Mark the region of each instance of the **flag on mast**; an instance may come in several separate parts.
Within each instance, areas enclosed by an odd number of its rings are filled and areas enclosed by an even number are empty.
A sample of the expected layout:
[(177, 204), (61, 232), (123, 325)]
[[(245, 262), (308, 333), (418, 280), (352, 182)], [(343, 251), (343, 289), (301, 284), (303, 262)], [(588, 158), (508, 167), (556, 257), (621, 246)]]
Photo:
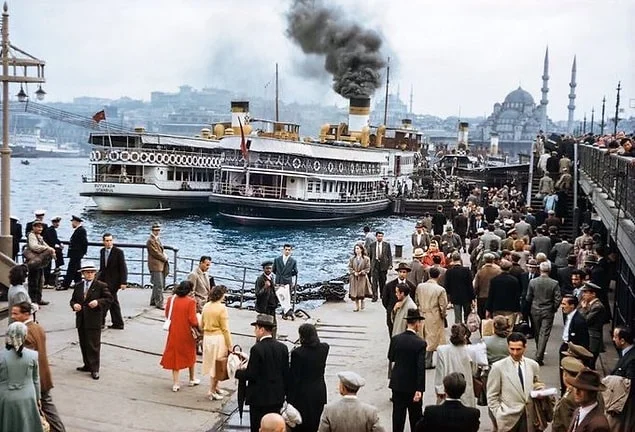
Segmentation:
[(242, 155), (244, 159), (247, 159), (248, 155), (248, 150), (245, 138), (243, 126), (240, 117), (238, 117), (239, 127), (240, 125), (241, 139), (240, 150)]
[(97, 123), (98, 123), (101, 121), (106, 120), (105, 110), (102, 110), (96, 113), (92, 116), (92, 120)]

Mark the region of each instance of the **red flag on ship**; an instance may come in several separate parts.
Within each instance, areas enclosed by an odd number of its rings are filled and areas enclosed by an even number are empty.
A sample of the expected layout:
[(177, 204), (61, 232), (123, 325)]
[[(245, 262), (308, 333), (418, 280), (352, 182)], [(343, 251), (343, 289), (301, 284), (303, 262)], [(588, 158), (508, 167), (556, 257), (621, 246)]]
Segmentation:
[(106, 120), (105, 110), (102, 110), (96, 113), (92, 116), (92, 120), (97, 123), (98, 123), (103, 120)]
[(244, 159), (247, 159), (248, 154), (248, 150), (246, 142), (242, 123), (240, 117), (238, 119), (241, 135), (241, 139), (240, 150), (242, 155)]

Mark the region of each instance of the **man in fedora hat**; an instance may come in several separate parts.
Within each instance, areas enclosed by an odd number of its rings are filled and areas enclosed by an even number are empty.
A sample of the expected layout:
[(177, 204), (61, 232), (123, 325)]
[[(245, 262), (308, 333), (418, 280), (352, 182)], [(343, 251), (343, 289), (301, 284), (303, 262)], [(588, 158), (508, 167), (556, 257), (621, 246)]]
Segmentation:
[(73, 229), (73, 233), (70, 238), (69, 242), (69, 246), (67, 254), (69, 261), (66, 274), (63, 281), (61, 289), (65, 290), (70, 288), (72, 282), (76, 284), (81, 280), (81, 276), (78, 271), (81, 265), (81, 261), (87, 252), (88, 244), (86, 229), (82, 226), (83, 219), (73, 214), (70, 221)]
[(275, 340), (272, 336), (272, 331), (275, 326), (273, 316), (259, 313), (255, 321), (250, 324), (254, 327), (254, 331), (257, 341), (251, 348), (248, 365), (236, 371), (236, 378), (247, 380), (246, 403), (250, 408), (250, 423), (252, 432), (258, 432), (261, 419), (267, 413), (279, 413), (285, 400), (289, 378), (289, 354), (286, 345)]
[(406, 322), (402, 319), (407, 315), (407, 310), (418, 307), (410, 294), (410, 286), (406, 283), (401, 283), (396, 285), (394, 292), (395, 297), (395, 301), (390, 311), (390, 328), (391, 332), (390, 337), (394, 336), (401, 333), (406, 330)]
[(425, 228), (422, 221), (418, 221), (415, 226), (415, 232), (411, 236), (411, 242), (413, 250), (419, 248), (425, 251), (429, 246), (430, 242), (430, 238), (429, 234), (425, 230)]
[[(576, 404), (573, 395), (573, 389), (567, 384), (566, 389), (561, 398), (555, 403), (552, 427), (552, 432), (567, 432), (569, 426), (573, 418), (573, 414), (576, 408)], [(568, 357), (563, 357), (560, 363), (561, 375), (561, 381), (566, 377), (570, 379), (575, 377), (579, 372), (585, 368), (584, 364), (576, 358), (567, 356)]]
[(424, 282), (427, 278), (427, 273), (426, 269), (423, 264), (423, 260), (425, 256), (424, 250), (421, 248), (416, 248), (413, 252), (413, 258), (410, 264), (410, 271), (407, 276), (407, 280), (411, 282), (414, 286), (413, 291), (414, 293), (414, 288), (420, 283)]
[(112, 301), (112, 296), (106, 283), (95, 279), (97, 269), (92, 261), (83, 261), (78, 271), (81, 275), (82, 281), (76, 284), (70, 301), (70, 305), (76, 316), (76, 326), (78, 333), (83, 365), (76, 370), (84, 372), (90, 372), (93, 379), (99, 380), (101, 334), (103, 313)]
[(407, 327), (405, 331), (392, 337), (388, 352), (388, 360), (393, 364), (389, 387), (392, 391), (393, 410), (392, 415), (392, 432), (400, 432), (404, 431), (407, 410), (411, 429), (414, 430), (415, 426), (421, 417), (423, 396), (425, 389), (425, 367), (426, 343), (419, 335), (424, 317), (420, 314), (418, 309), (408, 309), (406, 315), (403, 319), (406, 323)]
[(582, 299), (580, 306), (580, 311), (586, 320), (589, 334), (589, 349), (594, 358), (590, 361), (589, 366), (594, 370), (597, 358), (604, 347), (603, 340), (603, 327), (605, 322), (606, 314), (604, 306), (598, 297), (598, 293), (603, 289), (601, 287), (591, 282), (587, 282), (581, 287)]
[(255, 287), (255, 297), (256, 295), (255, 308), (256, 312), (269, 315), (272, 317), (274, 325), (273, 332), (273, 337), (276, 337), (277, 324), (276, 313), (276, 308), (278, 307), (279, 303), (275, 290), (275, 285), (273, 275), (273, 261), (266, 261), (262, 263), (263, 273), (256, 278)]
[(160, 237), (160, 233), (162, 228), (160, 224), (156, 222), (151, 225), (151, 233), (146, 242), (146, 247), (148, 255), (147, 263), (150, 274), (150, 282), (152, 285), (152, 292), (150, 302), (150, 306), (154, 306), (158, 309), (164, 310), (163, 291), (165, 287), (165, 282), (166, 276), (169, 270), (168, 257), (164, 250)]
[(384, 428), (381, 426), (378, 411), (376, 407), (362, 402), (358, 400), (357, 395), (359, 389), (365, 385), (365, 381), (361, 376), (354, 372), (350, 371), (336, 373), (339, 380), (339, 392), (342, 397), (339, 401), (333, 402), (325, 406), (321, 417), (318, 432), (384, 432)]
[(574, 378), (567, 376), (565, 379), (566, 384), (572, 387), (573, 397), (575, 402), (578, 407), (574, 413), (568, 430), (571, 432), (609, 432), (610, 430), (608, 422), (603, 411), (599, 405), (597, 397), (599, 392), (605, 391), (606, 387), (602, 384), (600, 375), (595, 371), (588, 369), (583, 369)]
[(397, 278), (391, 280), (385, 285), (381, 297), (383, 306), (386, 310), (387, 318), (386, 322), (389, 332), (389, 336), (393, 335), (392, 328), (393, 330), (393, 320), (392, 316), (395, 305), (398, 301), (397, 298), (396, 289), (398, 285), (403, 284), (408, 285), (410, 297), (414, 298), (414, 294), (416, 287), (408, 278), (411, 272), (411, 268), (406, 263), (402, 262), (397, 265)]

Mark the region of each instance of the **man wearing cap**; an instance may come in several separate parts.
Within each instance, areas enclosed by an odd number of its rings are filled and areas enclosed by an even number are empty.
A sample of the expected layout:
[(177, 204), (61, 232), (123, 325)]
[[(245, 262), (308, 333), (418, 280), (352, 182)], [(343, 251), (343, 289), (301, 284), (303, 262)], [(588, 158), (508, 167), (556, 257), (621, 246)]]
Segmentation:
[(416, 224), (415, 228), (416, 232), (411, 235), (411, 243), (414, 250), (420, 247), (424, 252), (429, 247), (430, 241), (430, 236), (425, 230), (423, 223), (419, 220)]
[(521, 285), (519, 279), (509, 273), (512, 267), (512, 263), (507, 260), (501, 260), (500, 265), (501, 273), (492, 278), (490, 282), (489, 294), (487, 298), (485, 307), (486, 311), (486, 317), (490, 318), (501, 315), (507, 317), (513, 326), (516, 322), (516, 317), (520, 310)]
[(594, 356), (590, 363), (590, 367), (594, 369), (597, 358), (604, 347), (603, 340), (603, 328), (605, 321), (606, 314), (605, 309), (602, 303), (598, 298), (598, 293), (602, 288), (591, 282), (587, 282), (581, 287), (582, 296), (582, 300), (580, 304), (580, 311), (586, 320), (588, 326), (589, 336), (589, 349)]
[(388, 360), (393, 364), (389, 387), (392, 391), (393, 410), (392, 415), (392, 432), (403, 432), (405, 424), (407, 410), (410, 426), (410, 430), (413, 431), (422, 414), (422, 405), (425, 388), (425, 359), (427, 343), (418, 336), (424, 318), (417, 309), (409, 309), (404, 319), (407, 325), (406, 331), (391, 337), (388, 353)]
[(561, 303), (561, 296), (558, 282), (550, 278), (551, 266), (549, 262), (542, 262), (539, 267), (540, 271), (540, 276), (531, 280), (528, 286), (528, 290), (526, 298), (527, 302), (530, 306), (530, 311), (535, 329), (536, 353), (536, 360), (540, 366), (543, 364), (544, 354), (551, 331), (555, 314)]
[(97, 269), (92, 261), (83, 261), (78, 271), (81, 275), (82, 281), (76, 284), (70, 301), (70, 305), (76, 316), (76, 326), (78, 333), (83, 365), (77, 368), (77, 371), (90, 372), (93, 379), (99, 380), (100, 358), (101, 332), (103, 313), (112, 301), (112, 296), (108, 289), (108, 285), (95, 279)]
[(48, 305), (50, 302), (42, 300), (42, 262), (38, 263), (38, 258), (42, 257), (52, 258), (55, 254), (55, 250), (47, 245), (44, 241), (41, 235), (44, 223), (36, 219), (32, 224), (32, 228), (27, 237), (27, 246), (24, 248), (34, 254), (38, 254), (37, 258), (30, 261), (27, 261), (28, 269), (28, 291), (30, 299), (39, 305)]
[(461, 243), (461, 239), (458, 234), (454, 233), (452, 226), (448, 225), (446, 228), (445, 233), (441, 237), (441, 244), (443, 253), (446, 255), (455, 250), (459, 250), (463, 246)]
[(373, 292), (372, 302), (376, 302), (383, 291), (386, 282), (387, 272), (392, 266), (392, 257), (391, 246), (388, 242), (384, 241), (384, 233), (381, 231), (376, 231), (376, 241), (372, 243), (368, 252), (371, 263), (371, 268)]
[(525, 336), (516, 332), (510, 334), (507, 339), (509, 356), (492, 364), (487, 383), (487, 403), (495, 419), (499, 431), (529, 432), (534, 430), (533, 403), (530, 393), (533, 389), (534, 383), (538, 382), (540, 369), (537, 362), (524, 356), (527, 340)]
[(628, 396), (621, 413), (609, 416), (609, 423), (616, 422), (618, 427), (611, 430), (617, 430), (620, 432), (635, 431), (635, 350), (632, 330), (624, 326), (617, 326), (613, 331), (613, 335), (612, 339), (619, 351), (620, 357), (614, 369), (612, 370), (611, 375), (618, 376), (623, 378), (630, 379), (631, 384)]
[(61, 217), (57, 217), (51, 219), (51, 226), (47, 227), (43, 233), (43, 239), (49, 246), (55, 249), (55, 270), (52, 276), (51, 273), (51, 263), (44, 270), (45, 284), (55, 288), (56, 282), (55, 277), (59, 271), (59, 268), (64, 265), (63, 250), (63, 246), (60, 240), (59, 241), (57, 230), (60, 225)]
[(73, 215), (71, 219), (71, 224), (74, 230), (69, 241), (69, 248), (67, 254), (69, 261), (66, 274), (61, 288), (65, 290), (71, 286), (71, 283), (77, 283), (81, 280), (81, 276), (78, 271), (80, 268), (82, 259), (86, 254), (88, 246), (87, 233), (85, 229), (82, 225), (83, 221), (80, 217)]
[(438, 346), (446, 343), (445, 327), (448, 301), (446, 291), (438, 282), (440, 276), (440, 272), (439, 268), (433, 267), (429, 269), (430, 279), (426, 282), (421, 284), (417, 287), (415, 300), (421, 315), (425, 317), (426, 322), (420, 334), (427, 343), (426, 362), (426, 368), (433, 368), (433, 355)]
[(318, 432), (384, 432), (384, 428), (381, 426), (378, 411), (374, 406), (359, 401), (357, 395), (359, 389), (365, 385), (365, 380), (355, 372), (349, 371), (336, 373), (339, 380), (339, 392), (342, 397), (339, 401), (330, 403), (325, 406), (320, 421)]
[(274, 324), (273, 331), (273, 336), (275, 340), (277, 331), (276, 308), (278, 307), (279, 303), (275, 290), (275, 285), (272, 272), (273, 268), (273, 261), (266, 261), (262, 263), (263, 273), (256, 278), (255, 287), (255, 297), (256, 295), (255, 308), (256, 312), (271, 316)]
[(606, 387), (602, 384), (600, 375), (595, 371), (588, 369), (583, 369), (573, 378), (567, 376), (565, 379), (566, 384), (572, 388), (573, 396), (575, 402), (578, 407), (573, 414), (571, 423), (569, 427), (569, 431), (574, 432), (609, 432), (610, 430), (608, 422), (603, 411), (599, 405), (597, 397), (599, 392), (605, 391)]
[(107, 284), (113, 298), (112, 302), (104, 308), (103, 313), (102, 326), (104, 326), (107, 313), (110, 311), (112, 324), (108, 328), (123, 330), (124, 323), (118, 298), (118, 291), (126, 289), (128, 271), (123, 250), (114, 245), (114, 239), (112, 233), (104, 233), (102, 236), (103, 247), (100, 252), (99, 280)]
[(33, 224), (34, 221), (38, 221), (42, 223), (43, 229), (43, 231), (45, 231), (47, 227), (47, 225), (44, 221), (44, 217), (46, 213), (46, 210), (41, 209), (34, 211), (35, 220), (27, 223), (25, 229), (25, 236), (28, 236), (28, 233), (31, 232)]
[[(567, 384), (566, 389), (561, 398), (555, 403), (552, 427), (552, 432), (567, 432), (573, 418), (573, 414), (576, 408), (576, 404), (573, 395), (573, 389)], [(585, 368), (584, 364), (579, 360), (573, 357), (568, 356), (561, 359), (560, 365), (561, 373), (561, 382), (566, 377), (570, 379), (575, 377), (579, 372)]]
[(275, 326), (273, 316), (264, 314), (258, 314), (255, 322), (250, 323), (254, 327), (254, 331), (257, 341), (250, 349), (249, 361), (246, 367), (236, 371), (236, 378), (248, 381), (246, 392), (246, 403), (250, 408), (250, 423), (252, 432), (257, 432), (262, 418), (266, 413), (279, 413), (286, 398), (289, 376), (289, 354), (286, 345), (275, 340), (272, 336), (272, 331)]
[(150, 305), (162, 310), (164, 309), (164, 304), (163, 291), (165, 287), (165, 279), (169, 270), (168, 257), (164, 250), (162, 243), (160, 239), (161, 225), (155, 222), (151, 227), (151, 233), (146, 242), (146, 247), (148, 254), (147, 263), (150, 274), (150, 282), (152, 285), (152, 292), (150, 301)]
[(393, 332), (393, 320), (392, 316), (396, 302), (397, 304), (398, 298), (396, 292), (397, 285), (404, 284), (408, 287), (410, 297), (414, 299), (416, 287), (408, 278), (411, 272), (411, 268), (406, 263), (402, 262), (398, 264), (396, 269), (398, 277), (386, 283), (381, 298), (382, 302), (387, 314), (387, 321), (386, 321), (389, 332), (389, 336), (392, 336)]

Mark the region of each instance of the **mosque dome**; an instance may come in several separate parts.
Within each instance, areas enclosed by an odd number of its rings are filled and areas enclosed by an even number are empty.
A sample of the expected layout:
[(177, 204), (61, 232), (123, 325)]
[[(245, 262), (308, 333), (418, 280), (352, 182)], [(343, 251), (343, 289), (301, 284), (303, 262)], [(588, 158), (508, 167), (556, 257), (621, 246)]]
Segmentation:
[(513, 109), (508, 109), (501, 112), (498, 118), (501, 119), (515, 120), (516, 119), (520, 116), (519, 112)]
[(534, 100), (530, 93), (524, 90), (519, 86), (517, 89), (509, 93), (506, 97), (504, 101), (505, 104), (518, 103), (525, 105), (534, 105)]

